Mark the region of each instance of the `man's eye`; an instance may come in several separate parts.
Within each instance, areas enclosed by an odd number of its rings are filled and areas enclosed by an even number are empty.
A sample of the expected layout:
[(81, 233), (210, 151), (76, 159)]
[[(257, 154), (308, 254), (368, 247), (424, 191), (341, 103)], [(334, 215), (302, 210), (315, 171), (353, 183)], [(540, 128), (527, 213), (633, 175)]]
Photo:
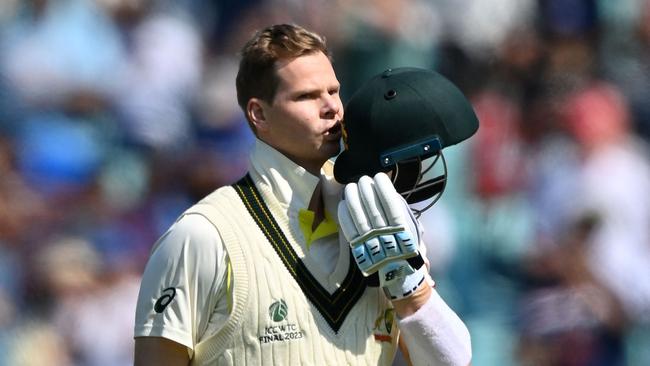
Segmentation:
[(339, 89), (330, 89), (329, 92), (330, 95), (335, 95), (339, 93)]
[(309, 93), (304, 93), (306, 94), (301, 94), (296, 97), (297, 100), (307, 100), (313, 98), (313, 94)]

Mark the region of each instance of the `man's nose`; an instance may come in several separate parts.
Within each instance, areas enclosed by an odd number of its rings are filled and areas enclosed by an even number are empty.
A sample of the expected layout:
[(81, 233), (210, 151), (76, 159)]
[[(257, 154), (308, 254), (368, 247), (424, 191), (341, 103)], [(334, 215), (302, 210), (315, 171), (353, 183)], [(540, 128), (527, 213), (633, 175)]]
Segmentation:
[(325, 118), (333, 118), (339, 115), (342, 108), (342, 103), (340, 99), (337, 95), (327, 95), (324, 99), (324, 105), (323, 103), (322, 113)]

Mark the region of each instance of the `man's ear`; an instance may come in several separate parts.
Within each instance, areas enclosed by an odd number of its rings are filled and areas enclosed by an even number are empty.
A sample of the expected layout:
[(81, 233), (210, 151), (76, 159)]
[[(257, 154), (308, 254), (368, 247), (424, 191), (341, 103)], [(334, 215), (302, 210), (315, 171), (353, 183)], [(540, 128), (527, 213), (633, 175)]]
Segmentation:
[(246, 112), (251, 123), (254, 127), (256, 131), (261, 132), (268, 130), (268, 122), (265, 115), (265, 108), (268, 107), (267, 103), (257, 98), (251, 98), (247, 104)]

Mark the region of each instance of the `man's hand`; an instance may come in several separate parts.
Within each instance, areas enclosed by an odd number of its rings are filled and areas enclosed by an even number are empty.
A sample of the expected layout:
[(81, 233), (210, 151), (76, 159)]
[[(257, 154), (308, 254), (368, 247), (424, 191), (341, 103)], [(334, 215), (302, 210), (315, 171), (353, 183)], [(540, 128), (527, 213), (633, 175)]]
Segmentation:
[(344, 199), (339, 203), (338, 210), (340, 225), (344, 235), (351, 245), (353, 255), (357, 264), (365, 276), (378, 272), (380, 284), (384, 289), (388, 297), (394, 300), (406, 297), (413, 293), (424, 280), (426, 273), (426, 266), (417, 269), (412, 267), (405, 259), (421, 255), (418, 250), (419, 240), (419, 225), (403, 198), (397, 193), (386, 173), (377, 173), (374, 178), (362, 176), (357, 183), (346, 184)]

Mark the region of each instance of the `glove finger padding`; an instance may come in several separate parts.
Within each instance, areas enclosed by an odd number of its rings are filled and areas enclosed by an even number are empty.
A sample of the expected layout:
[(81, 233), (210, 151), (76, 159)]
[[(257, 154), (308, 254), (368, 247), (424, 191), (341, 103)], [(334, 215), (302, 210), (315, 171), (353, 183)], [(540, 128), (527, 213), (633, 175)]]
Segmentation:
[(350, 212), (350, 211), (344, 201), (341, 201), (338, 206), (338, 213), (339, 225), (342, 231), (345, 238), (350, 242), (352, 238), (356, 238), (360, 236)]
[(406, 226), (406, 218), (404, 214), (404, 210), (405, 206), (401, 197), (397, 192), (389, 178), (386, 174), (377, 174), (374, 179), (374, 188), (381, 203), (382, 208), (389, 225), (394, 226)]
[[(413, 223), (416, 219), (412, 215), (411, 211), (401, 197), (396, 191), (387, 175), (381, 173), (376, 175), (374, 180), (375, 184), (375, 188), (383, 209), (384, 214), (389, 225), (395, 227), (400, 227), (409, 228), (409, 223)], [(405, 231), (396, 233), (395, 237), (402, 253), (416, 253), (418, 249), (414, 234), (418, 234), (405, 229)]]
[[(358, 183), (351, 183), (345, 186), (345, 198), (339, 203), (338, 210), (340, 225), (344, 235), (349, 242), (356, 262), (363, 273), (367, 276), (376, 272), (381, 267), (389, 263), (419, 255), (417, 244), (417, 223), (411, 214), (407, 204), (395, 190), (389, 178), (383, 173), (379, 173), (373, 178), (366, 176), (362, 177)], [(410, 274), (415, 270), (410, 267), (399, 273), (400, 277)]]
[(367, 176), (362, 176), (359, 180), (357, 185), (360, 199), (369, 222), (374, 229), (382, 228), (388, 226), (388, 224), (384, 217), (383, 206), (380, 202), (379, 193), (376, 189), (374, 180)]
[(372, 228), (369, 223), (363, 207), (359, 193), (358, 185), (355, 183), (351, 183), (345, 186), (345, 201), (354, 226), (359, 234), (362, 234), (370, 231)]

